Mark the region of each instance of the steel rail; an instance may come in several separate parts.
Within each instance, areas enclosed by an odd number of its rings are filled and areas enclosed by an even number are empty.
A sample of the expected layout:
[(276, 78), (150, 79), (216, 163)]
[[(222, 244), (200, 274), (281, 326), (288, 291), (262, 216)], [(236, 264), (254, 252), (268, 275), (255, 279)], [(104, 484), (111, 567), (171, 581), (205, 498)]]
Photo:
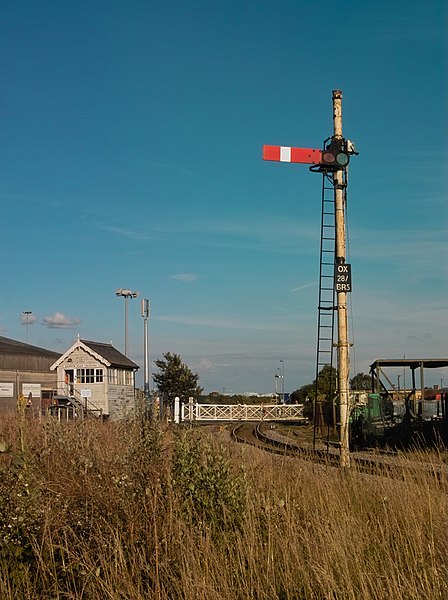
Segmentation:
[[(247, 423), (239, 424), (232, 429), (231, 436), (234, 441), (251, 445), (265, 451), (279, 455), (311, 461), (316, 464), (323, 464), (334, 467), (340, 467), (339, 453), (334, 450), (324, 450), (314, 449), (284, 440), (274, 439), (262, 432), (261, 427), (263, 423)], [(411, 465), (400, 462), (401, 458), (398, 453), (391, 453), (381, 456), (374, 455), (372, 451), (363, 452), (364, 456), (357, 453), (352, 453), (352, 464), (354, 472), (376, 475), (386, 475), (396, 478), (402, 479), (407, 476), (415, 477), (419, 474), (433, 475), (440, 484), (448, 487), (448, 465), (441, 466), (417, 461)]]

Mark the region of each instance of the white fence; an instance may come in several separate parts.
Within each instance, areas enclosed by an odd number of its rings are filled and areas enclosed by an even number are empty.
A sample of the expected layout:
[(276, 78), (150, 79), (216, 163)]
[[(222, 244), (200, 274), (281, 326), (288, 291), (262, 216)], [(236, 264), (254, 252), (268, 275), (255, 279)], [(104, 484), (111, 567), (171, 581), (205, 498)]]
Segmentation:
[[(190, 402), (187, 404), (181, 404), (177, 410), (175, 405), (175, 421), (178, 422), (179, 416), (181, 421), (193, 422), (196, 421), (303, 421), (307, 420), (303, 414), (304, 405), (235, 405), (201, 404)], [(178, 400), (176, 397), (176, 404)]]

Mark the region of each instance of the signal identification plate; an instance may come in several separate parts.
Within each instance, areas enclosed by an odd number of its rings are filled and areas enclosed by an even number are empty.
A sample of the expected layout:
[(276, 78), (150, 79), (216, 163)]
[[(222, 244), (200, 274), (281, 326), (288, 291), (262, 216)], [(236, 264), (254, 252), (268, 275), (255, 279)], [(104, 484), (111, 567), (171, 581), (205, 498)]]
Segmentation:
[(335, 267), (335, 284), (334, 282), (336, 292), (347, 292), (347, 293), (352, 291), (351, 270), (351, 264), (336, 264)]

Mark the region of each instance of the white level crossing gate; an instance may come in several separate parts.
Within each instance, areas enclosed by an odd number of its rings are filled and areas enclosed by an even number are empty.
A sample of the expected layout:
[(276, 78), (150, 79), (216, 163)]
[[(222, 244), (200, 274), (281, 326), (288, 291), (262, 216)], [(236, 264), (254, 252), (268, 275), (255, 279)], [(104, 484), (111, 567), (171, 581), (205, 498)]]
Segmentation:
[(304, 404), (292, 405), (229, 405), (207, 404), (199, 404), (191, 401), (186, 404), (181, 404), (177, 411), (175, 405), (175, 421), (178, 414), (181, 421), (186, 422), (211, 421), (307, 421), (303, 414)]

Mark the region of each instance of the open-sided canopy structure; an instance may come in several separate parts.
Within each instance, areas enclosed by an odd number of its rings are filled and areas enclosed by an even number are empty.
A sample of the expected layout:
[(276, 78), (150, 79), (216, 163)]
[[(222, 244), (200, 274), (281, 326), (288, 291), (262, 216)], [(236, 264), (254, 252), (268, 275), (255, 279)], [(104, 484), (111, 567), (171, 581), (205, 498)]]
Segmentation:
[(408, 367), (412, 370), (422, 367), (425, 368), (439, 368), (448, 367), (448, 358), (437, 358), (415, 359), (408, 359), (404, 358), (402, 359), (376, 359), (375, 362), (370, 365), (370, 371), (372, 372), (379, 367)]
[[(425, 394), (425, 369), (445, 368), (448, 367), (448, 358), (402, 358), (398, 359), (376, 359), (370, 366), (370, 371), (372, 378), (372, 392), (382, 392), (391, 396), (391, 390), (396, 390), (396, 386), (387, 375), (384, 369), (389, 367), (404, 369), (409, 368), (411, 372), (411, 384), (407, 386), (403, 384), (403, 389), (407, 414), (409, 411), (416, 412), (419, 416), (424, 414)], [(420, 399), (417, 403), (416, 371), (419, 370), (419, 377)], [(383, 377), (389, 384), (389, 388), (382, 382)]]

